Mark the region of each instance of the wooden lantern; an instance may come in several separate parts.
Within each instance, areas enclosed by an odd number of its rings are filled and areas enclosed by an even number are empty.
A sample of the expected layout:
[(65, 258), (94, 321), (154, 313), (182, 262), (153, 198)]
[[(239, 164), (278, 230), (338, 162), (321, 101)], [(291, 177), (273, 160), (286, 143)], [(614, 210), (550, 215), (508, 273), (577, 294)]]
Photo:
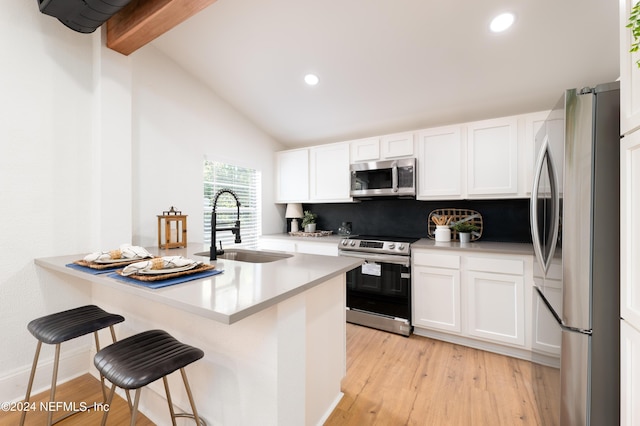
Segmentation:
[(187, 247), (187, 215), (182, 215), (180, 211), (176, 211), (172, 205), (169, 211), (163, 211), (163, 215), (158, 215), (158, 246), (163, 249)]

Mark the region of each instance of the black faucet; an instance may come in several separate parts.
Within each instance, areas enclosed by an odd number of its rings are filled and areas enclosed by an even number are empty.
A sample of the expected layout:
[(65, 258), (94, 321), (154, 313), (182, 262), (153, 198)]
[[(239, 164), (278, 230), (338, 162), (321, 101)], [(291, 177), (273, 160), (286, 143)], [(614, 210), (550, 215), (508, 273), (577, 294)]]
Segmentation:
[[(231, 231), (235, 236), (235, 244), (241, 243), (240, 226), (240, 208), (241, 204), (233, 191), (229, 189), (221, 189), (216, 194), (214, 198), (211, 219), (211, 237), (210, 256), (210, 260), (216, 260), (218, 255), (225, 254), (221, 247), (218, 251), (216, 248), (216, 231)], [(217, 229), (217, 225), (216, 210), (218, 199), (223, 193), (227, 193), (234, 197), (236, 201), (237, 211), (237, 219), (233, 226), (225, 226)]]

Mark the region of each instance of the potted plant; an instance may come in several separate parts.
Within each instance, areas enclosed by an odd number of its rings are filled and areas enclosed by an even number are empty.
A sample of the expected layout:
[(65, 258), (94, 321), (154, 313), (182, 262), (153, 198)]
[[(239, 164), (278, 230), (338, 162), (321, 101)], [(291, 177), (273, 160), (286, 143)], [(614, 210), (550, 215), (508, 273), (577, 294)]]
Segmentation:
[(304, 214), (302, 222), (302, 226), (306, 233), (307, 232), (315, 232), (316, 228), (316, 222), (317, 214), (311, 213), (313, 212), (306, 210), (308, 211), (304, 211)]
[(466, 243), (470, 242), (471, 233), (479, 230), (479, 227), (467, 221), (468, 222), (459, 222), (453, 225), (452, 228), (454, 230), (458, 233), (460, 242), (462, 243)]

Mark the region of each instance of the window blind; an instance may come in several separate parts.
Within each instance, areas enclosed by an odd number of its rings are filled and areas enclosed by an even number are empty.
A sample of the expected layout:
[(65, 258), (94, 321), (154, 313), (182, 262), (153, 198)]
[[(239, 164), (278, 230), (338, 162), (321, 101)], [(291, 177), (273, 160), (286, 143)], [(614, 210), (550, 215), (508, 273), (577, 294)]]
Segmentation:
[[(222, 241), (223, 248), (239, 247), (256, 248), (261, 231), (261, 199), (260, 195), (261, 181), (261, 173), (256, 170), (219, 162), (204, 160), (204, 195), (203, 199), (204, 205), (204, 233), (203, 240), (207, 245), (211, 245), (211, 217), (215, 194), (222, 189), (230, 189), (236, 194), (241, 204), (240, 211), (241, 232), (242, 244), (234, 244), (235, 236), (229, 231), (218, 232), (216, 236), (217, 241)], [(216, 211), (218, 228), (226, 224), (233, 224), (236, 219), (237, 211), (236, 202), (230, 194), (223, 193), (218, 199)], [(216, 242), (217, 247), (220, 243)]]

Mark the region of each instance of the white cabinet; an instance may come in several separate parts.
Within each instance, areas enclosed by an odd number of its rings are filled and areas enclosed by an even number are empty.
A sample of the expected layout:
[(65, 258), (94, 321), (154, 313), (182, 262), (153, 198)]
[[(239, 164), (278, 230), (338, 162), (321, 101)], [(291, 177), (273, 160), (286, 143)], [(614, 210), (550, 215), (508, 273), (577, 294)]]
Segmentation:
[(634, 328), (626, 321), (622, 321), (620, 333), (621, 341), (621, 407), (620, 426), (632, 426), (640, 424), (640, 396), (640, 331)]
[(417, 137), (418, 155), (418, 163), (417, 167), (418, 175), (418, 199), (449, 199), (462, 198), (464, 193), (463, 182), (466, 178), (466, 160), (461, 126), (453, 126), (424, 130), (419, 132)]
[(410, 157), (414, 155), (414, 137), (412, 132), (406, 133), (383, 136), (381, 140), (382, 159), (388, 159), (406, 157)]
[(640, 53), (630, 53), (629, 50), (633, 40), (631, 30), (626, 27), (631, 9), (637, 0), (619, 0), (620, 4), (620, 86), (621, 90), (620, 94), (621, 98), (621, 134), (627, 135), (640, 127), (640, 70), (636, 63), (640, 58)]
[(318, 146), (310, 148), (310, 200), (314, 202), (342, 202), (351, 200), (350, 193), (349, 148), (349, 143), (344, 143), (330, 144)]
[(279, 152), (276, 153), (276, 202), (282, 203), (295, 202), (304, 202), (309, 200), (309, 149), (299, 149)]
[(259, 248), (263, 250), (280, 251), (292, 253), (312, 254), (317, 255), (338, 256), (338, 244), (336, 240), (325, 240), (321, 238), (310, 238), (306, 241), (287, 236), (277, 237), (264, 236), (259, 239)]
[(630, 322), (640, 329), (640, 261), (640, 220), (640, 161), (640, 131), (636, 131), (621, 140), (621, 246), (621, 317)]
[(521, 346), (525, 346), (525, 310), (524, 263), (520, 260), (501, 258), (488, 258), (468, 257), (466, 282), (467, 292), (467, 331), (470, 335), (489, 340)]
[(378, 138), (369, 138), (367, 139), (363, 139), (350, 142), (351, 160), (353, 162), (375, 161), (380, 158), (380, 142)]
[(414, 265), (412, 274), (413, 290), (412, 302), (413, 322), (414, 326), (421, 326), (434, 329), (457, 333), (461, 332), (460, 287), (460, 256), (454, 255), (427, 253), (415, 253), (413, 261)]
[[(561, 343), (562, 331), (554, 316), (546, 306), (536, 290), (532, 287), (531, 292), (533, 304), (532, 309), (533, 320), (532, 339), (532, 350), (537, 353), (559, 357), (561, 352)], [(562, 267), (561, 260), (555, 258), (551, 263), (546, 276), (544, 294), (558, 315), (562, 316)]]
[(407, 157), (414, 157), (414, 135), (412, 131), (407, 133), (395, 134), (379, 137), (362, 139), (349, 142), (352, 162), (374, 161)]
[(536, 113), (527, 114), (524, 121), (525, 125), (523, 138), (519, 145), (519, 165), (518, 169), (519, 173), (518, 179), (521, 184), (519, 192), (527, 197), (530, 196), (533, 185), (534, 170), (536, 159), (536, 154), (535, 137), (549, 115), (550, 111), (544, 111)]
[(467, 191), (469, 195), (518, 195), (518, 117), (508, 117), (506, 118), (470, 123), (467, 127)]
[[(526, 358), (530, 356), (531, 340), (527, 327), (531, 320), (532, 261), (531, 256), (449, 250), (434, 249), (414, 249), (412, 253), (412, 318), (415, 332), (422, 335)], [(548, 351), (545, 355), (554, 355)]]

